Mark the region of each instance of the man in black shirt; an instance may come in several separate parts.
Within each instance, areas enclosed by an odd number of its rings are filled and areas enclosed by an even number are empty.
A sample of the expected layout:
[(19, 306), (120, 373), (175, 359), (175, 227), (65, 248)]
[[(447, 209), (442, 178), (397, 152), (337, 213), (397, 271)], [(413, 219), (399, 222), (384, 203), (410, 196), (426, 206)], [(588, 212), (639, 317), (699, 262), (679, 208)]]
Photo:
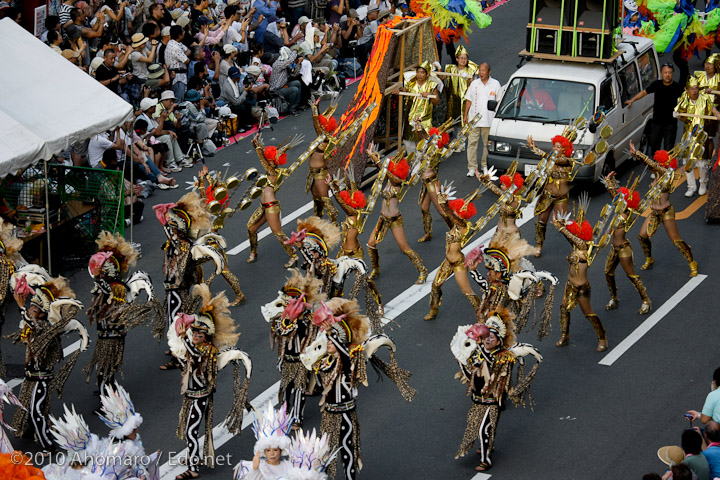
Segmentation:
[(661, 145), (664, 140), (664, 149), (669, 150), (675, 145), (677, 129), (677, 121), (673, 116), (673, 112), (679, 98), (683, 92), (683, 87), (673, 80), (674, 68), (672, 64), (664, 64), (661, 69), (662, 80), (655, 80), (648, 87), (624, 103), (628, 106), (650, 93), (654, 93), (653, 116), (650, 143), (653, 156), (656, 151), (661, 149)]
[(128, 46), (125, 51), (121, 60), (116, 63), (117, 53), (114, 49), (106, 49), (104, 52), (104, 61), (97, 69), (95, 73), (95, 78), (102, 84), (107, 87), (115, 93), (119, 95), (119, 85), (127, 84), (132, 78), (132, 74), (120, 74), (117, 67), (124, 68), (127, 62), (129, 55), (133, 50)]

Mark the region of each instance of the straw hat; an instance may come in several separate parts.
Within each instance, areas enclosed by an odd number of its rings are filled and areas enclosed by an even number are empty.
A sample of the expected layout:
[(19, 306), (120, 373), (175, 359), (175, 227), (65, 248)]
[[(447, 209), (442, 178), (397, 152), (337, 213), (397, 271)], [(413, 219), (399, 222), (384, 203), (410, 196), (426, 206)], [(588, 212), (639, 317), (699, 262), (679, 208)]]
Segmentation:
[(658, 456), (661, 461), (669, 466), (672, 466), (680, 463), (684, 460), (685, 454), (682, 448), (678, 446), (664, 446), (659, 449), (657, 453)]
[(146, 38), (142, 33), (136, 33), (132, 35), (131, 40), (131, 45), (133, 49), (136, 49), (140, 47), (145, 44), (148, 40), (147, 36)]

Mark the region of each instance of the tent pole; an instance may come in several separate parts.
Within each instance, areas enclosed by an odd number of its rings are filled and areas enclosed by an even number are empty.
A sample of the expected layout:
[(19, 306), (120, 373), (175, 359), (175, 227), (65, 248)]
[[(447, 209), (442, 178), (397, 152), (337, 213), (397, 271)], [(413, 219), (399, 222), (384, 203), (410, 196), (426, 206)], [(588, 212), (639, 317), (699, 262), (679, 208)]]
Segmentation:
[(49, 189), (48, 170), (47, 159), (44, 162), (45, 190), (45, 199), (46, 221), (47, 246), (48, 260), (48, 271), (51, 276), (53, 272), (52, 268), (51, 247), (50, 222), (49, 194)]
[[(128, 138), (130, 143), (130, 173), (130, 180), (131, 186), (130, 201), (131, 199), (130, 208), (130, 242), (133, 243), (134, 212), (134, 203), (133, 199), (134, 195), (134, 162), (133, 158), (134, 146), (134, 131), (131, 126), (127, 132), (126, 138)], [(124, 198), (123, 203), (124, 205)]]

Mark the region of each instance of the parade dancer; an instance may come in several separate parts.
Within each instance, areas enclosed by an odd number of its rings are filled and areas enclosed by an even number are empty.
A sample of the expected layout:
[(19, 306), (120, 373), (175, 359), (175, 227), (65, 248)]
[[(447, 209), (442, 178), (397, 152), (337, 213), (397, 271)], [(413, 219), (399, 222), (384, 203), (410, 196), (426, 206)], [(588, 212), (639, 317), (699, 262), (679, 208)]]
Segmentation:
[(9, 439), (5, 430), (11, 428), (5, 423), (4, 414), (5, 403), (16, 406), (20, 408), (23, 408), (19, 400), (15, 395), (10, 387), (0, 378), (0, 454), (5, 454), (12, 453), (14, 449)]
[(405, 128), (404, 135), (404, 144), (409, 153), (414, 152), (418, 141), (422, 140), (422, 134), (419, 134), (420, 131), (429, 131), (432, 126), (433, 107), (439, 104), (438, 83), (428, 77), (432, 71), (432, 67), (429, 61), (425, 61), (416, 68), (415, 75), (405, 82), (401, 91), (407, 92), (413, 95), (407, 100), (407, 104), (404, 110), (408, 112), (407, 118), (409, 123)]
[[(565, 214), (569, 211), (568, 206), (570, 185), (569, 181), (572, 173), (574, 164), (572, 160), (573, 148), (571, 139), (562, 135), (556, 135), (551, 140), (555, 157), (555, 162), (535, 206), (534, 215), (538, 217), (535, 236), (536, 244), (535, 257), (540, 257), (545, 239), (547, 224), (551, 214)], [(537, 148), (531, 136), (527, 136), (527, 143), (534, 153), (542, 157), (548, 155), (543, 151)]]
[(293, 464), (288, 460), (281, 458), (289, 455), (289, 449), (291, 441), (288, 435), (293, 425), (293, 417), (286, 410), (286, 405), (282, 403), (278, 410), (274, 410), (272, 402), (268, 402), (265, 406), (256, 410), (256, 418), (252, 426), (253, 432), (257, 440), (254, 446), (254, 456), (252, 461), (241, 461), (235, 466), (233, 480), (276, 480), (292, 478), (289, 474)]
[(77, 413), (73, 404), (71, 408), (63, 404), (64, 413), (62, 417), (56, 418), (50, 415), (50, 421), (52, 425), (50, 432), (58, 447), (64, 451), (65, 455), (62, 463), (51, 463), (43, 467), (44, 478), (48, 480), (81, 480), (89, 477), (90, 471), (87, 465), (95, 460), (96, 456), (106, 448), (108, 440), (98, 438), (98, 436), (90, 432), (89, 428), (83, 416)]
[(318, 435), (314, 428), (312, 432), (304, 433), (301, 429), (291, 441), (289, 449), (289, 457), (292, 467), (286, 477), (290, 479), (315, 480), (327, 480), (329, 476), (325, 473), (328, 469), (330, 464), (334, 461), (337, 454), (337, 450), (333, 449), (329, 441), (327, 434)]
[(503, 197), (508, 188), (514, 185), (515, 189), (514, 194), (507, 200), (503, 204), (499, 213), (499, 218), (497, 227), (494, 237), (509, 235), (510, 236), (520, 236), (520, 230), (516, 223), (517, 219), (521, 218), (522, 214), (522, 199), (519, 193), (524, 184), (524, 179), (519, 173), (515, 172), (511, 175), (503, 174), (499, 178), (499, 186), (492, 182), (498, 178), (494, 175), (498, 172), (494, 167), (490, 167), (483, 170), (483, 173), (477, 172), (476, 176), (481, 183), (499, 197)]
[[(228, 300), (223, 292), (213, 298), (206, 284), (199, 284), (193, 288), (193, 303), (201, 303), (198, 313), (191, 315), (182, 312), (177, 315), (168, 333), (168, 340), (172, 353), (184, 362), (182, 386), (183, 401), (176, 435), (182, 440), (186, 440), (188, 451), (187, 462), (188, 470), (177, 476), (176, 480), (198, 479), (200, 463), (214, 469), (213, 418), (213, 400), (219, 370), (230, 361), (242, 360), (247, 373), (244, 380), (237, 370), (234, 375), (235, 380), (233, 404), (225, 422), (230, 432), (237, 435), (241, 430), (243, 413), (245, 407), (252, 365), (247, 354), (234, 348), (240, 335), (230, 315)], [(200, 448), (200, 429), (205, 418), (205, 439), (202, 458)]]
[(652, 159), (636, 150), (631, 141), (630, 146), (630, 154), (644, 163), (652, 170), (655, 175), (652, 186), (661, 181), (668, 170), (673, 170), (672, 178), (668, 182), (663, 184), (660, 195), (651, 204), (650, 214), (643, 223), (638, 237), (644, 254), (646, 258), (641, 270), (650, 270), (656, 262), (652, 256), (652, 243), (651, 238), (662, 224), (668, 236), (675, 246), (681, 253), (688, 263), (690, 270), (690, 278), (698, 275), (698, 263), (694, 259), (690, 246), (680, 237), (675, 218), (675, 210), (670, 201), (670, 195), (674, 190), (673, 180), (675, 172), (678, 168), (678, 163), (676, 158), (671, 159), (667, 151), (663, 150), (657, 151)]
[(314, 309), (319, 307), (321, 302), (326, 300), (326, 296), (322, 291), (322, 282), (317, 278), (301, 275), (298, 270), (292, 269), (292, 276), (287, 279), (277, 298), (260, 308), (264, 317), (270, 325), (271, 343), (273, 347), (277, 346), (278, 358), (278, 366), (281, 376), (278, 401), (287, 405), (289, 414), (297, 423), (297, 427), (302, 424), (304, 416), (305, 397), (309, 380), (309, 372), (300, 361), (300, 354), (316, 337), (318, 328), (312, 324), (312, 314)]
[(337, 106), (336, 99), (334, 103), (329, 106), (323, 114), (319, 114), (317, 104), (320, 100), (310, 102), (313, 116), (313, 125), (318, 136), (324, 135), (326, 140), (319, 144), (310, 156), (309, 163), (309, 171), (306, 183), (306, 193), (312, 192), (314, 207), (314, 215), (320, 218), (324, 215), (322, 210), (326, 210), (331, 221), (338, 226), (338, 211), (329, 196), (329, 187), (326, 180), (328, 173), (325, 150), (329, 148), (329, 139), (334, 135), (337, 128), (337, 122), (332, 115)]
[[(77, 360), (78, 354), (88, 346), (86, 339), (81, 348), (71, 355), (56, 375), (54, 367), (63, 360), (63, 351), (60, 335), (72, 328), (78, 329), (87, 338), (87, 332), (73, 317), (83, 305), (77, 300), (66, 279), (62, 277), (52, 278), (44, 283), (33, 287), (28, 285), (24, 275), (15, 282), (14, 296), (21, 313), (21, 330), (12, 336), (16, 340), (26, 344), (25, 375), (19, 397), (22, 408), (16, 410), (11, 426), (14, 430), (17, 438), (23, 436), (29, 427), (34, 431), (36, 440), (45, 454), (49, 454), (56, 447), (49, 434), (48, 423), (51, 391), (55, 390), (60, 396), (65, 383)], [(26, 308), (26, 301), (29, 296), (31, 304)]]
[(560, 310), (561, 337), (556, 344), (557, 348), (569, 345), (570, 339), (570, 313), (578, 305), (594, 329), (598, 339), (597, 352), (607, 351), (608, 343), (605, 328), (599, 318), (595, 313), (590, 302), (591, 296), (591, 288), (587, 274), (589, 266), (589, 256), (590, 242), (593, 237), (593, 227), (585, 218), (587, 211), (587, 206), (581, 205), (578, 210), (578, 214), (575, 221), (569, 220), (569, 215), (555, 217), (553, 224), (566, 238), (573, 248), (572, 252), (567, 259), (569, 266), (569, 273)]
[[(464, 46), (458, 45), (455, 51), (455, 59), (458, 64), (450, 63), (445, 66), (445, 72), (452, 74), (445, 79), (445, 83), (448, 91), (448, 105), (447, 120), (451, 120), (454, 122), (457, 118), (462, 118), (465, 94), (469, 86), (479, 69), (479, 65), (474, 62), (469, 60), (468, 51)], [(454, 130), (455, 138), (460, 134), (460, 127), (455, 125)], [(458, 151), (462, 152), (466, 150), (464, 139), (462, 145)]]
[(365, 196), (362, 191), (358, 189), (352, 169), (347, 169), (345, 180), (341, 183), (339, 179), (332, 178), (328, 173), (327, 182), (333, 193), (334, 197), (346, 215), (346, 219), (341, 223), (342, 233), (342, 240), (340, 249), (337, 256), (346, 256), (356, 258), (362, 260), (364, 257), (364, 251), (358, 239), (360, 224), (360, 217), (362, 210), (367, 204)]
[(623, 196), (627, 208), (620, 215), (624, 221), (614, 230), (612, 241), (605, 266), (605, 277), (611, 297), (605, 308), (609, 310), (617, 309), (619, 302), (615, 277), (616, 269), (619, 263), (640, 296), (642, 303), (638, 313), (644, 315), (650, 312), (653, 307), (642, 279), (634, 270), (634, 266), (632, 246), (626, 237), (626, 233), (632, 225), (630, 217), (633, 211), (637, 211), (640, 203), (640, 196), (637, 190), (624, 187), (618, 187), (615, 177), (615, 172), (611, 172), (603, 181), (610, 194), (615, 197), (619, 194)]
[(422, 184), (418, 202), (421, 208), (424, 234), (417, 242), (422, 243), (432, 240), (432, 216), (430, 212), (431, 202), (443, 218), (450, 229), (454, 223), (450, 220), (438, 201), (438, 193), (440, 186), (438, 175), (441, 161), (447, 158), (445, 148), (449, 142), (449, 137), (445, 130), (449, 124), (445, 124), (439, 128), (432, 127), (427, 134), (428, 138), (438, 135), (437, 147), (421, 177)]
[[(684, 135), (689, 135), (692, 130), (698, 126), (703, 127), (708, 135), (703, 153), (699, 159), (695, 154), (695, 150), (688, 149), (681, 154), (683, 157), (688, 187), (685, 196), (690, 198), (697, 192), (701, 195), (706, 194), (707, 190), (709, 160), (714, 150), (713, 140), (717, 132), (717, 120), (705, 119), (701, 116), (710, 116), (720, 119), (720, 113), (714, 105), (716, 97), (700, 92), (700, 83), (696, 77), (689, 77), (686, 86), (686, 90), (680, 98), (674, 110), (674, 115), (683, 121)], [(697, 190), (695, 176), (695, 166), (699, 173), (700, 190)]]
[[(380, 216), (376, 225), (371, 233), (367, 244), (372, 266), (372, 270), (369, 278), (374, 280), (380, 275), (379, 254), (377, 245), (382, 242), (389, 229), (391, 231), (399, 248), (410, 260), (417, 270), (419, 275), (415, 284), (423, 284), (427, 279), (428, 272), (420, 257), (408, 244), (403, 226), (403, 221), (399, 206), (398, 194), (401, 190), (403, 182), (407, 179), (410, 170), (407, 159), (402, 157), (402, 149), (388, 165), (387, 171), (388, 183), (382, 191), (383, 198)], [(368, 155), (373, 159), (378, 168), (382, 168), (377, 153), (372, 152)]]
[[(459, 378), (468, 385), (466, 394), (471, 395), (472, 405), (467, 416), (467, 425), (459, 448), (455, 458), (463, 457), (470, 451), (477, 439), (480, 447), (475, 451), (480, 457), (480, 463), (475, 469), (479, 471), (489, 470), (493, 465), (491, 455), (494, 449), (498, 423), (505, 395), (511, 400), (515, 406), (534, 405), (529, 391), (529, 387), (537, 372), (542, 356), (532, 345), (515, 343), (516, 334), (511, 313), (504, 309), (491, 312), (482, 324), (460, 326), (451, 343), (451, 350), (460, 367)], [(531, 371), (525, 374), (522, 356), (532, 355), (537, 359)], [(519, 364), (516, 379), (513, 383), (512, 372), (515, 363)]]
[(282, 230), (280, 215), (280, 204), (275, 195), (280, 186), (278, 167), (287, 163), (287, 156), (286, 152), (296, 144), (292, 142), (283, 144), (278, 147), (270, 146), (265, 147), (262, 142), (260, 134), (256, 134), (252, 141), (259, 159), (268, 177), (268, 182), (263, 188), (261, 199), (261, 206), (254, 211), (247, 224), (250, 247), (250, 254), (246, 262), (251, 263), (257, 261), (258, 229), (267, 222), (273, 234), (280, 243), (290, 259), (284, 268), (291, 268), (297, 261), (297, 256), (291, 247), (285, 244), (287, 237)]
[[(15, 235), (13, 225), (5, 222), (0, 218), (0, 334), (4, 324), (6, 311), (10, 298), (9, 294), (10, 279), (22, 260), (20, 253), (24, 242)], [(2, 356), (2, 353), (0, 349), (0, 377), (5, 377), (5, 367)]]
[(449, 191), (442, 189), (438, 195), (438, 201), (443, 209), (444, 215), (454, 224), (446, 236), (446, 253), (445, 258), (440, 266), (432, 283), (430, 298), (430, 311), (423, 320), (433, 320), (437, 315), (441, 304), (442, 292), (442, 286), (449, 277), (454, 274), (458, 286), (467, 299), (475, 312), (480, 308), (480, 299), (471, 288), (462, 247), (471, 225), (469, 221), (478, 211), (472, 202), (477, 196), (477, 190), (465, 199), (456, 199), (448, 200)]
[[(202, 198), (195, 192), (186, 193), (177, 203), (161, 204), (153, 206), (157, 218), (163, 227), (167, 240), (163, 246), (164, 253), (163, 268), (165, 292), (166, 322), (169, 327), (177, 314), (185, 310), (190, 297), (190, 290), (193, 285), (202, 282), (202, 270), (192, 258), (191, 249), (194, 241), (200, 233), (210, 229), (212, 222), (211, 216), (205, 207)], [(164, 370), (174, 369), (180, 366), (174, 358), (160, 368)], [(164, 331), (157, 328), (154, 335), (160, 339)], [(168, 350), (165, 354), (170, 355)]]
[[(121, 371), (125, 347), (125, 337), (132, 328), (151, 320), (156, 322), (156, 330), (164, 327), (164, 313), (161, 306), (154, 297), (151, 280), (145, 272), (138, 272), (128, 279), (126, 278), (130, 267), (136, 264), (139, 254), (122, 236), (103, 231), (96, 240), (98, 252), (91, 257), (88, 269), (95, 282), (92, 292), (94, 299), (87, 312), (90, 325), (97, 322), (98, 338), (92, 359), (83, 370), (88, 383), (93, 370), (97, 369), (98, 396), (103, 392), (108, 381), (111, 385), (115, 380), (115, 374)], [(146, 292), (149, 301), (144, 304), (136, 300), (141, 288)]]

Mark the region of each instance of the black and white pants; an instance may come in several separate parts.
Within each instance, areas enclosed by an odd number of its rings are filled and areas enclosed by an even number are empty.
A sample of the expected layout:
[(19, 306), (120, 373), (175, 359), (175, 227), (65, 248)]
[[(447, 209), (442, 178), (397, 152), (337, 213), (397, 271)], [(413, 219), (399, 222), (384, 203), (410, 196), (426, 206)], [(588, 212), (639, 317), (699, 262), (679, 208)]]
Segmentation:
[(48, 386), (48, 381), (40, 380), (34, 382), (30, 404), (29, 416), (38, 442), (43, 450), (49, 450), (54, 447), (54, 443), (50, 437), (48, 426), (47, 419), (43, 412), (48, 409), (49, 397), (50, 394)]
[(341, 414), (340, 436), (340, 450), (339, 454), (342, 461), (346, 480), (354, 480), (357, 474), (356, 463), (353, 440), (354, 434), (354, 425), (349, 413), (347, 412)]
[(167, 320), (168, 328), (170, 328), (175, 317), (180, 311), (182, 304), (182, 298), (179, 290), (174, 289), (166, 291), (167, 301)]
[[(201, 461), (201, 455), (199, 433), (207, 408), (210, 397), (201, 397), (193, 400), (191, 404), (187, 419), (186, 428), (186, 438), (188, 451), (187, 458), (188, 469), (193, 472), (199, 472), (199, 468)], [(212, 434), (210, 431), (206, 433)]]

